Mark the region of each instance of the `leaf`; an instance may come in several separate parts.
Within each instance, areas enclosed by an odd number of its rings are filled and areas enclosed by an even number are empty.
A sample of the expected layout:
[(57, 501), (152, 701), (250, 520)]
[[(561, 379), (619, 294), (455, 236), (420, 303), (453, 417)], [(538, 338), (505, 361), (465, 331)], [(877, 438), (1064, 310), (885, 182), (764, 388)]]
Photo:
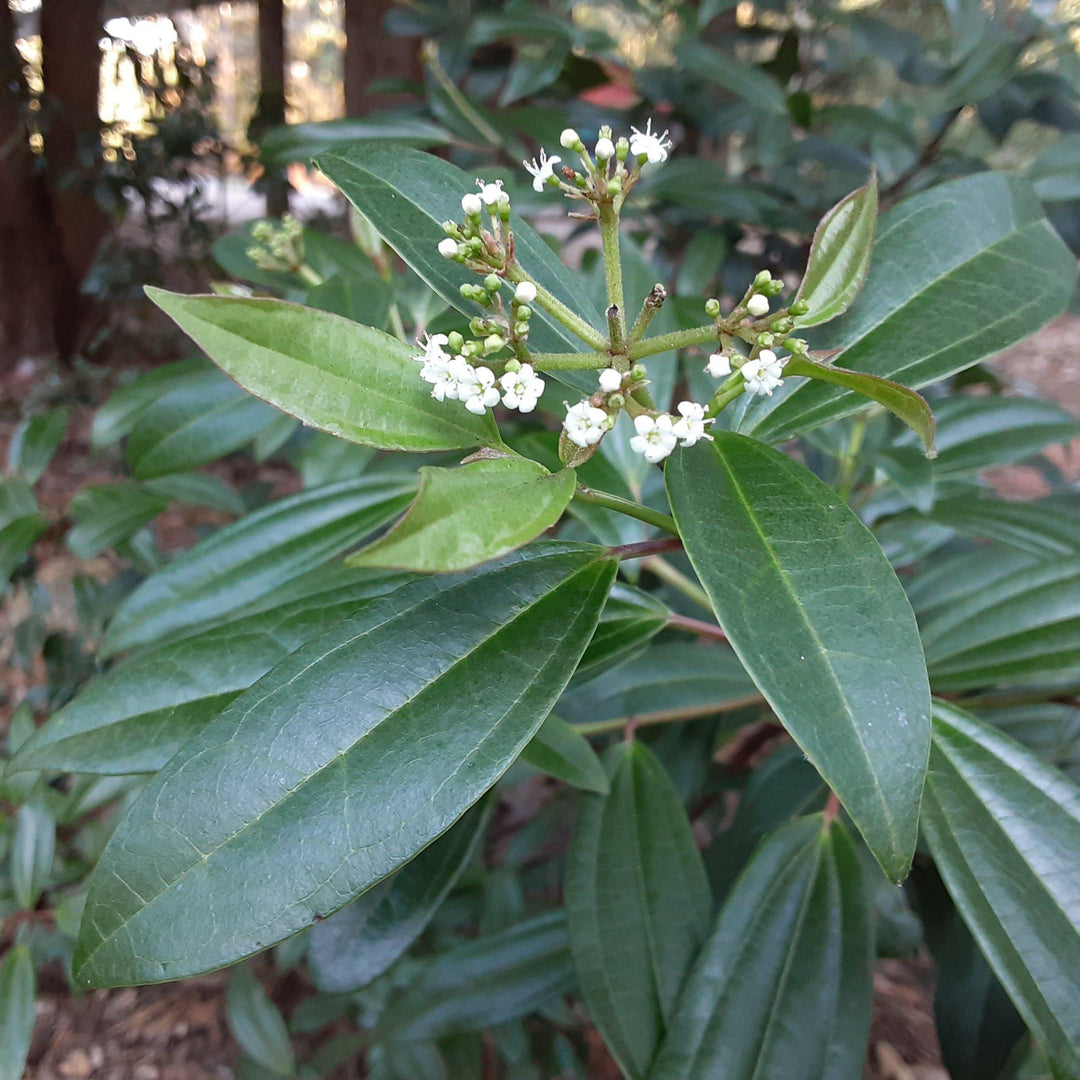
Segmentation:
[(1067, 201), (1080, 199), (1080, 134), (1061, 134), (1040, 153), (1028, 169), (1028, 177), (1038, 197), (1045, 201)]
[(489, 413), (477, 418), (456, 402), (436, 402), (430, 395), (414, 358), (416, 349), (384, 333), (331, 314), (277, 300), (186, 296), (148, 288), (146, 293), (190, 335), (226, 373), (250, 392), (312, 426), (350, 440), (382, 449), (427, 451), (497, 444), (497, 433)]
[(380, 1021), (378, 1031), (397, 1040), (433, 1039), (447, 1033), (492, 1027), (530, 1013), (574, 986), (574, 972), (568, 949), (566, 923), (561, 910), (534, 917), (507, 930), (461, 944), (428, 962), (414, 982), (388, 1006)]
[(0, 586), (8, 581), (36, 540), (48, 527), (38, 510), (37, 502), (29, 485), (21, 478), (0, 479)]
[(37, 802), (27, 802), (18, 809), (9, 855), (9, 868), (12, 894), (20, 908), (30, 911), (34, 908), (47, 884), (51, 873), (55, 844), (55, 822), (43, 805)]
[(296, 651), (218, 716), (153, 778), (115, 831), (92, 876), (73, 968), (80, 985), (111, 985), (169, 979), (226, 965), (287, 937), (333, 911), (399, 867), (452, 825), (509, 767), (550, 710), (593, 633), (616, 565), (601, 548), (552, 544), (532, 546), (465, 578), (430, 576), (380, 599)]
[[(858, 301), (850, 311), (812, 339), (815, 349), (843, 348), (839, 361), (844, 367), (891, 379), (915, 389), (941, 380), (1026, 337), (1062, 312), (1072, 294), (1077, 272), (1075, 260), (1042, 213), (1041, 205), (1021, 178), (986, 172), (939, 185), (908, 199), (883, 215), (878, 227), (873, 266)], [(859, 399), (842, 389), (810, 383), (769, 401), (758, 401), (743, 426), (747, 433), (778, 443), (860, 408)]]
[(1080, 782), (1080, 709), (1057, 701), (1008, 707), (978, 709), (979, 719), (997, 728), (1043, 759), (1055, 765), (1075, 782)]
[(275, 413), (263, 403), (251, 397), (213, 368), (208, 368), (198, 376), (187, 378), (162, 394), (140, 411), (131, 429), (126, 450), (128, 465), (136, 479), (148, 479), (191, 469), (226, 456), (248, 443), (275, 418)]
[(990, 965), (1057, 1071), (1070, 1077), (1080, 1072), (1080, 866), (1074, 854), (1080, 849), (1080, 793), (1057, 770), (960, 709), (936, 701), (933, 743), (921, 821), (931, 852), (947, 888)]
[(929, 689), (915, 619), (902, 588), (872, 535), (835, 493), (801, 465), (772, 448), (741, 435), (717, 431), (715, 442), (676, 452), (667, 464), (666, 479), (672, 508), (690, 558), (733, 649), (786, 728), (843, 803), (888, 877), (898, 881), (906, 875), (915, 847), (919, 802), (929, 741)]
[(118, 483), (103, 485), (91, 485), (80, 489), (71, 500), (68, 513), (77, 523), (66, 533), (65, 542), (70, 551), (78, 558), (90, 558), (129, 539), (165, 509), (170, 501), (168, 497), (157, 494), (138, 483)]
[(43, 474), (64, 436), (67, 424), (67, 409), (58, 408), (21, 422), (12, 433), (7, 452), (8, 472), (21, 476), (28, 484), (34, 484)]
[(244, 513), (246, 508), (243, 500), (232, 485), (214, 474), (201, 472), (174, 473), (144, 483), (144, 490), (169, 499), (193, 505), (204, 506), (229, 515), (238, 516)]
[(227, 1017), (230, 1029), (243, 1050), (251, 1059), (277, 1076), (292, 1076), (295, 1072), (295, 1058), (288, 1032), (281, 1014), (269, 999), (249, 965), (244, 965), (236, 969), (229, 983), (226, 995)]
[(91, 436), (91, 444), (94, 449), (101, 449), (116, 443), (129, 434), (139, 415), (158, 399), (177, 387), (190, 383), (199, 383), (212, 368), (210, 364), (200, 357), (162, 365), (142, 373), (138, 377), (115, 390), (95, 414)]
[(28, 945), (20, 941), (10, 946), (0, 963), (0, 1080), (22, 1080), (35, 1024), (35, 1007), (36, 979), (32, 956)]
[(475, 461), (455, 468), (421, 467), (418, 494), (405, 515), (387, 534), (349, 558), (348, 565), (407, 569), (421, 572), (462, 570), (502, 555), (530, 541), (558, 521), (574, 493), (577, 478), (571, 468), (553, 474), (538, 463), (512, 455)]
[(1009, 545), (1041, 558), (1059, 555), (1080, 553), (1080, 508), (1073, 497), (1049, 497), (1028, 502), (1008, 502), (998, 498), (973, 495), (938, 501), (928, 518), (958, 532)]
[(849, 1080), (861, 1073), (869, 1027), (872, 986), (873, 934), (862, 871), (851, 838), (838, 822), (822, 827), (821, 817), (800, 819), (772, 833), (743, 872), (720, 913), (716, 925), (684, 987), (667, 1035), (647, 1080), (709, 1080), (716, 1077), (782, 1077), (786, 1080)]
[(123, 774), (156, 771), (231, 701), (307, 641), (362, 609), (371, 598), (388, 593), (412, 578), (404, 575), (355, 571), (350, 580), (327, 583), (327, 589), (256, 614), (231, 620), (206, 632), (140, 651), (107, 670), (31, 735), (8, 767), (10, 773), (36, 769), (105, 774)]
[(105, 655), (151, 644), (201, 624), (210, 623), (280, 588), (287, 582), (323, 564), (389, 520), (405, 506), (411, 492), (410, 476), (370, 476), (312, 489), (274, 501), (196, 544), (141, 584), (120, 606), (100, 647)]
[(655, 715), (677, 713), (686, 718), (714, 715), (763, 702), (756, 687), (729, 648), (668, 642), (652, 646), (631, 663), (621, 665), (582, 685), (575, 682), (559, 702), (558, 713), (574, 724), (633, 716), (646, 722)]
[(609, 594), (598, 627), (575, 673), (575, 686), (579, 686), (586, 680), (638, 654), (656, 634), (666, 626), (671, 616), (670, 609), (651, 594), (617, 581)]
[(933, 461), (919, 447), (904, 445), (883, 448), (873, 452), (869, 456), (874, 465), (881, 469), (902, 495), (921, 513), (927, 513), (933, 508), (936, 492), (936, 477)]
[(600, 760), (586, 739), (569, 724), (554, 715), (549, 715), (522, 752), (522, 758), (535, 767), (581, 790), (606, 794), (609, 788), (607, 775)]
[(1080, 656), (1080, 564), (1075, 556), (1045, 561), (1004, 575), (985, 588), (946, 607), (924, 625), (922, 635), (931, 678), (936, 690), (965, 690), (1001, 682), (1028, 682), (1075, 672)]
[(490, 818), (491, 800), (486, 800), (472, 809), (456, 824), (387, 879), (374, 886), (336, 914), (311, 928), (307, 958), (318, 989), (325, 993), (346, 993), (362, 988), (388, 969), (423, 932), (478, 849)]
[[(442, 160), (416, 150), (373, 144), (335, 148), (319, 155), (315, 164), (372, 223), (385, 240), (422, 280), (449, 304), (471, 317), (483, 310), (460, 296), (459, 288), (462, 283), (475, 283), (475, 275), (459, 264), (438, 254), (437, 245), (445, 236), (441, 223), (462, 218), (460, 200), (466, 192), (476, 190), (474, 177)], [(547, 244), (515, 213), (509, 222), (514, 234), (516, 257), (529, 276), (593, 326), (601, 321), (574, 273), (563, 265)], [(540, 351), (579, 350), (579, 339), (540, 308), (535, 309), (529, 346)], [(562, 373), (579, 376), (576, 384), (595, 390), (594, 373)]]
[(365, 140), (376, 140), (420, 147), (441, 145), (451, 141), (448, 133), (442, 128), (424, 119), (402, 116), (375, 116), (371, 117), (339, 119), (286, 125), (271, 129), (260, 140), (259, 148), (261, 160), (278, 164), (297, 162), (308, 165), (313, 157), (335, 146), (348, 146)]
[(893, 381), (816, 362), (801, 357), (793, 356), (787, 360), (784, 369), (786, 375), (797, 375), (843, 387), (877, 402), (896, 415), (918, 435), (928, 452), (933, 450), (935, 438), (935, 419), (929, 405), (919, 394)]
[(686, 973), (710, 928), (712, 903), (704, 868), (684, 807), (667, 774), (650, 750), (639, 743), (623, 743), (610, 751), (611, 789), (608, 795), (585, 795), (580, 806), (578, 820), (567, 858), (565, 892), (571, 946), (581, 990), (593, 1020), (625, 1076), (637, 1080), (645, 1076), (671, 1016)]
[(729, 53), (724, 53), (698, 41), (679, 47), (678, 54), (681, 67), (685, 70), (704, 77), (708, 80), (717, 83), (763, 112), (786, 118), (788, 114), (787, 102), (781, 85), (758, 67), (741, 61)]
[(878, 207), (877, 177), (875, 172), (867, 183), (844, 198), (826, 213), (816, 229), (810, 250), (806, 271), (795, 297), (809, 304), (809, 311), (796, 319), (796, 326), (803, 328), (820, 325), (838, 316), (849, 308), (863, 285), (869, 271)]

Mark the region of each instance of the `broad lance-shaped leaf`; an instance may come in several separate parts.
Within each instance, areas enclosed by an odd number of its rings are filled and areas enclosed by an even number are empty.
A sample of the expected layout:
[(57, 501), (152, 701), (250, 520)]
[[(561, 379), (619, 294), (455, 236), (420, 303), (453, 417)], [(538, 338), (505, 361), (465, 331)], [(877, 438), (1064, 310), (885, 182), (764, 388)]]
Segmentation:
[(312, 489), (274, 501), (198, 543), (141, 584), (121, 606), (110, 625), (101, 648), (104, 655), (155, 643), (201, 624), (211, 624), (277, 590), (362, 540), (401, 511), (412, 493), (411, 476), (369, 476)]
[(574, 493), (577, 478), (570, 468), (552, 474), (539, 463), (508, 455), (474, 461), (455, 468), (421, 467), (420, 484), (416, 498), (403, 518), (384, 536), (348, 559), (349, 565), (440, 572), (462, 570), (500, 556), (532, 540), (558, 521)]
[[(476, 274), (437, 253), (438, 242), (446, 237), (441, 223), (462, 219), (461, 197), (476, 188), (475, 178), (448, 162), (416, 150), (383, 145), (371, 144), (333, 148), (320, 154), (315, 164), (372, 223), (390, 246), (444, 300), (470, 317), (484, 312), (480, 307), (460, 297), (460, 285), (478, 281)], [(517, 260), (530, 277), (593, 326), (602, 322), (576, 275), (563, 264), (544, 241), (515, 212), (511, 218)], [(579, 351), (583, 346), (578, 338), (535, 304), (529, 345), (539, 351)], [(586, 391), (596, 390), (594, 372), (564, 372), (559, 378)]]
[(326, 590), (263, 612), (230, 621), (208, 631), (139, 652), (110, 668), (32, 734), (8, 767), (8, 775), (25, 770), (57, 770), (95, 774), (126, 774), (157, 771), (192, 736), (201, 731), (226, 705), (304, 643), (359, 610), (369, 600), (413, 580), (412, 575), (353, 571), (351, 581), (335, 581)]
[(606, 670), (625, 661), (645, 649), (649, 641), (667, 625), (672, 611), (652, 594), (618, 581), (610, 592), (596, 632), (575, 673), (573, 684), (575, 688)]
[(666, 465), (666, 480), (672, 508), (690, 558), (733, 649), (786, 728), (843, 803), (887, 875), (895, 881), (904, 878), (915, 849), (919, 803), (929, 745), (930, 706), (928, 682), (914, 614), (895, 574), (871, 533), (834, 492), (800, 464), (775, 449), (741, 435), (717, 431), (714, 441), (676, 452)]
[(806, 328), (822, 324), (840, 315), (850, 307), (866, 279), (869, 269), (877, 215), (877, 178), (875, 173), (868, 183), (845, 197), (824, 216), (817, 228), (812, 242), (806, 271), (795, 298), (809, 303), (809, 311), (796, 319), (796, 326)]
[(325, 993), (345, 993), (361, 988), (388, 969), (422, 933), (476, 851), (490, 819), (491, 802), (490, 797), (473, 807), (462, 819), (389, 878), (377, 884), (339, 912), (311, 928), (307, 957), (317, 987)]
[(591, 1016), (625, 1076), (635, 1080), (644, 1077), (659, 1045), (686, 974), (710, 927), (712, 901), (702, 860), (680, 798), (660, 763), (648, 748), (639, 742), (615, 746), (607, 757), (611, 776), (611, 794), (584, 796), (567, 860), (565, 890), (571, 945), (580, 986)]
[(147, 287), (146, 294), (201, 346), (216, 364), (246, 390), (312, 426), (355, 442), (387, 450), (430, 451), (498, 445), (498, 434), (490, 414), (475, 417), (458, 402), (433, 400), (429, 386), (419, 376), (416, 348), (371, 327), (362, 326), (337, 315), (274, 299), (182, 295)]
[(364, 610), (300, 648), (233, 703), (184, 747), (147, 786), (115, 832), (92, 877), (73, 967), (80, 985), (114, 985), (167, 980), (224, 966), (286, 937), (337, 909), (412, 858), (458, 819), (508, 769), (549, 712), (594, 631), (617, 564), (602, 548), (538, 543), (465, 578), (428, 577), (369, 604)]
[[(1044, 215), (1041, 205), (1022, 178), (995, 173), (982, 173), (937, 186), (909, 198), (881, 217), (872, 267), (864, 289), (848, 313), (811, 337), (815, 349), (841, 349), (843, 366), (890, 379), (916, 389), (937, 382), (1028, 336), (1063, 311), (1072, 295), (1077, 273), (1076, 261)], [(785, 388), (772, 399), (758, 399), (747, 412), (741, 429), (769, 442), (780, 442), (862, 407), (859, 397), (841, 388), (809, 383)]]
[(793, 355), (785, 364), (784, 371), (786, 375), (796, 375), (843, 387), (877, 402), (896, 415), (918, 435), (927, 451), (933, 451), (935, 436), (935, 420), (929, 405), (919, 394), (894, 381), (817, 362)]
[(666, 1038), (648, 1075), (648, 1080), (713, 1080), (757, 1077), (790, 1080), (851, 1080), (861, 1074), (869, 1028), (872, 987), (873, 931), (862, 870), (852, 840), (839, 821), (824, 826), (820, 817), (798, 819), (769, 835), (741, 875), (719, 914), (716, 926), (685, 983)]
[(1012, 740), (951, 705), (935, 701), (934, 737), (921, 821), (933, 858), (957, 906), (1002, 985), (1061, 1076), (1080, 1076), (1080, 849), (1080, 792), (1067, 778)]
[(607, 774), (599, 758), (588, 741), (569, 724), (555, 715), (549, 715), (522, 752), (522, 758), (535, 767), (571, 785), (584, 790), (606, 794), (609, 789)]

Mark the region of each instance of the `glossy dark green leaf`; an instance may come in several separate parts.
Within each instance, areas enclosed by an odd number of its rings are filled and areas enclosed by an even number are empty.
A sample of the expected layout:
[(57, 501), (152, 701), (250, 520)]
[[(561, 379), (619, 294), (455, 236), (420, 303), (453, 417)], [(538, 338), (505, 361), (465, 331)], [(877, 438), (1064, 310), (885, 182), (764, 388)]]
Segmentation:
[(0, 1080), (22, 1080), (35, 1024), (35, 1004), (36, 980), (33, 959), (28, 945), (20, 942), (12, 945), (0, 961)]
[(995, 545), (984, 545), (974, 548), (937, 555), (921, 566), (916, 574), (905, 580), (905, 587), (913, 607), (922, 622), (939, 609), (967, 600), (993, 585), (999, 580), (1021, 569), (1033, 566), (1040, 561), (1038, 557), (1010, 547)]
[(469, 811), (461, 820), (387, 879), (365, 892), (348, 906), (311, 928), (307, 958), (317, 987), (325, 993), (343, 993), (362, 988), (389, 968), (422, 933), (475, 853), (487, 828), (491, 800), (486, 800)]
[(137, 483), (118, 483), (105, 485), (91, 485), (80, 489), (71, 500), (68, 513), (77, 523), (66, 533), (65, 542), (70, 551), (78, 558), (89, 558), (130, 538), (165, 509), (169, 503), (169, 498), (154, 492)]
[[(906, 200), (881, 217), (870, 274), (855, 306), (812, 340), (817, 349), (843, 348), (839, 361), (844, 367), (892, 379), (915, 389), (938, 381), (1031, 334), (1062, 311), (1072, 294), (1077, 272), (1075, 260), (1045, 217), (1032, 191), (1020, 177), (985, 172), (933, 187)], [(817, 384), (802, 384), (750, 410), (742, 428), (768, 441), (780, 442), (860, 407), (862, 401), (848, 390)]]
[(797, 462), (760, 442), (729, 432), (717, 432), (715, 442), (676, 452), (667, 465), (666, 480), (674, 514), (690, 558), (734, 650), (787, 729), (843, 803), (887, 875), (895, 881), (906, 875), (915, 847), (919, 802), (929, 741), (929, 689), (916, 623), (905, 593), (872, 535), (834, 492)]
[(647, 592), (619, 582), (611, 590), (595, 634), (575, 674), (575, 686), (580, 686), (586, 679), (628, 659), (643, 649), (652, 638), (667, 625), (671, 613), (665, 604)]
[(21, 422), (12, 433), (7, 452), (8, 472), (18, 475), (31, 484), (35, 483), (43, 474), (64, 436), (67, 424), (67, 409), (58, 408)]
[(0, 588), (9, 579), (35, 541), (48, 526), (39, 512), (36, 500), (30, 487), (22, 478), (0, 479)]
[(424, 572), (458, 571), (498, 557), (530, 541), (558, 521), (574, 493), (577, 478), (571, 468), (552, 473), (536, 462), (510, 455), (474, 461), (455, 468), (421, 467), (418, 494), (407, 512), (395, 526), (373, 544), (352, 555), (347, 562), (353, 566), (394, 568)]
[(407, 575), (353, 571), (350, 580), (334, 581), (324, 590), (253, 615), (232, 620), (203, 633), (143, 650), (115, 665), (49, 718), (21, 747), (8, 771), (51, 769), (83, 773), (122, 774), (157, 771), (193, 735), (197, 733), (232, 700), (308, 640), (360, 610), (369, 599), (390, 592), (412, 578)]
[(406, 505), (411, 493), (411, 476), (368, 476), (312, 489), (271, 503), (203, 540), (145, 581), (124, 602), (111, 623), (101, 648), (106, 655), (154, 643), (198, 625), (210, 623), (280, 588), (284, 584), (325, 563), (388, 521)]
[(1027, 174), (1037, 195), (1045, 201), (1062, 201), (1080, 199), (1080, 135), (1074, 134), (1060, 135), (1046, 146), (1031, 165)]
[(210, 473), (200, 472), (170, 474), (144, 483), (145, 490), (168, 499), (193, 505), (204, 506), (229, 515), (238, 516), (246, 510), (243, 499), (232, 485), (220, 477)]
[(272, 129), (264, 135), (259, 144), (260, 156), (265, 160), (279, 164), (293, 162), (308, 164), (312, 158), (334, 146), (347, 146), (364, 141), (373, 140), (397, 143), (403, 146), (426, 147), (440, 145), (450, 141), (449, 134), (442, 128), (426, 120), (403, 116), (377, 116), (339, 119), (286, 125)]
[(606, 793), (609, 787), (606, 771), (589, 742), (570, 725), (556, 716), (550, 714), (523, 750), (522, 758), (535, 767), (575, 787), (588, 791)]
[(642, 743), (622, 743), (610, 752), (611, 793), (583, 797), (566, 867), (565, 898), (571, 946), (580, 986), (591, 1016), (625, 1076), (637, 1080), (645, 1076), (674, 1011), (676, 999), (690, 965), (708, 933), (713, 904), (703, 865), (683, 804), (661, 764)]
[(199, 377), (185, 379), (161, 395), (139, 412), (131, 429), (126, 450), (128, 465), (136, 479), (148, 479), (191, 469), (228, 455), (249, 442), (276, 417), (274, 411), (213, 369), (208, 367)]
[(340, 907), (413, 857), (459, 818), (515, 760), (553, 705), (592, 635), (616, 566), (601, 548), (549, 543), (530, 547), (463, 579), (440, 575), (423, 579), (377, 601), (293, 653), (190, 740), (149, 784), (117, 828), (92, 877), (73, 968), (82, 985), (104, 985), (165, 980), (225, 965), (281, 940)]
[(16, 816), (14, 832), (11, 839), (9, 855), (9, 870), (12, 893), (20, 907), (28, 910), (34, 908), (49, 880), (55, 847), (55, 821), (42, 802), (34, 801), (22, 804)]
[(1001, 682), (1023, 682), (1080, 671), (1080, 565), (1074, 556), (1047, 560), (1000, 577), (992, 585), (941, 610), (923, 626), (922, 635), (929, 671), (936, 690), (964, 690)]
[(788, 115), (787, 105), (782, 86), (757, 66), (743, 62), (730, 53), (724, 53), (702, 43), (695, 42), (680, 48), (679, 53), (680, 62), (686, 70), (718, 84), (763, 112), (784, 117)]
[(994, 497), (973, 495), (938, 501), (930, 516), (931, 520), (961, 533), (1009, 545), (1039, 557), (1080, 553), (1080, 503), (1072, 496), (1053, 496), (1030, 502), (1010, 502)]
[(1080, 861), (1080, 792), (1059, 772), (1005, 736), (958, 709), (940, 702), (935, 703), (934, 739), (921, 822), (941, 876), (988, 962), (1058, 1072), (1067, 1077), (1080, 1073)]
[(809, 311), (796, 319), (796, 325), (803, 328), (820, 325), (840, 315), (850, 307), (865, 281), (868, 274), (873, 247), (878, 205), (877, 177), (875, 173), (868, 183), (854, 191), (829, 210), (818, 225), (812, 242), (806, 270), (795, 298), (809, 303)]
[(786, 1080), (850, 1080), (861, 1072), (869, 1026), (872, 991), (872, 931), (862, 870), (851, 838), (838, 822), (823, 828), (820, 817), (799, 819), (775, 832), (763, 843), (736, 883), (683, 989), (665, 1041), (648, 1076), (649, 1080), (712, 1080), (719, 1077), (782, 1077)]
[(284, 1019), (266, 994), (249, 965), (236, 968), (230, 980), (226, 996), (226, 1014), (230, 1029), (244, 1052), (253, 1060), (276, 1076), (291, 1077), (295, 1071), (295, 1057)]
[(726, 712), (763, 701), (756, 687), (730, 649), (716, 646), (663, 643), (651, 647), (631, 662), (607, 671), (583, 685), (575, 683), (559, 702), (558, 714), (574, 724), (628, 717), (648, 718), (658, 713), (679, 713), (687, 719)]
[[(371, 221), (385, 240), (418, 275), (448, 303), (471, 316), (481, 310), (460, 296), (459, 285), (475, 282), (475, 274), (438, 254), (437, 245), (445, 236), (441, 223), (462, 218), (461, 199), (466, 192), (476, 190), (475, 177), (440, 159), (415, 150), (374, 144), (335, 148), (319, 155), (316, 164)], [(509, 222), (514, 233), (516, 257), (529, 276), (593, 325), (599, 325), (599, 318), (575, 274), (562, 264), (546, 243), (515, 213)], [(536, 310), (529, 345), (541, 351), (579, 350), (580, 340), (542, 310)], [(595, 387), (595, 377), (588, 376), (590, 390)]]
[(373, 328), (361, 326), (341, 317), (277, 300), (187, 296), (148, 288), (148, 295), (188, 333), (228, 375), (250, 392), (300, 419), (306, 424), (356, 442), (384, 449), (423, 451), (466, 448), (498, 442), (491, 415), (475, 416), (456, 401), (435, 402), (419, 373), (415, 348)]
[(1046, 702), (1013, 706), (978, 709), (979, 719), (996, 727), (1043, 759), (1055, 765), (1075, 782), (1080, 784), (1080, 708), (1059, 702)]
[(575, 977), (568, 947), (566, 921), (562, 911), (537, 916), (504, 931), (461, 944), (428, 962), (414, 982), (387, 1008), (380, 1021), (379, 1031), (398, 1040), (431, 1039), (453, 1032), (487, 1028), (524, 1016), (573, 988)]
[(786, 362), (785, 374), (800, 376), (843, 387), (879, 403), (897, 416), (919, 436), (927, 450), (932, 450), (935, 442), (935, 419), (929, 405), (919, 394), (894, 381), (793, 356)]
[(908, 445), (882, 448), (872, 453), (870, 459), (889, 479), (903, 496), (908, 499), (916, 510), (924, 513), (929, 512), (935, 502), (936, 478), (933, 462), (920, 447)]

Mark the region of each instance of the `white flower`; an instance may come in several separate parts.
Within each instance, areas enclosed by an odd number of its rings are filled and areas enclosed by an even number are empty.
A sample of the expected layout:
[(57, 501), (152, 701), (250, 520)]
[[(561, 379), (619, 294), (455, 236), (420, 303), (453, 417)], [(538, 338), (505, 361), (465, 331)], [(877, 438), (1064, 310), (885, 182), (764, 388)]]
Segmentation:
[(783, 361), (779, 360), (772, 350), (765, 349), (760, 352), (757, 358), (745, 362), (740, 369), (744, 377), (746, 389), (750, 392), (762, 396), (772, 396), (773, 391), (782, 385)]
[(630, 446), (633, 451), (642, 455), (649, 462), (654, 464), (666, 458), (675, 448), (678, 436), (674, 429), (673, 419), (668, 413), (654, 417), (642, 414), (634, 418), (634, 425), (637, 433), (630, 441)]
[(560, 137), (560, 145), (564, 148), (569, 150), (576, 149), (581, 141), (577, 131), (571, 128), (567, 128), (562, 131)]
[(730, 375), (732, 370), (729, 356), (719, 352), (709, 356), (705, 369), (708, 374), (715, 378), (721, 378)]
[(755, 317), (761, 317), (768, 314), (770, 307), (768, 298), (760, 293), (756, 293), (749, 298), (747, 305), (747, 309), (750, 314)]
[(599, 442), (609, 426), (609, 415), (602, 409), (591, 405), (587, 399), (568, 408), (563, 427), (568, 439), (576, 445), (583, 448), (594, 445)]
[(615, 147), (611, 139), (607, 138), (599, 138), (595, 147), (595, 156), (598, 161), (609, 161), (615, 154)]
[(480, 197), (484, 204), (490, 207), (495, 205), (504, 200), (508, 201), (508, 198), (503, 191), (503, 183), (500, 179), (493, 182), (486, 182), (482, 179), (477, 178), (477, 184), (480, 189)]
[(683, 401), (678, 404), (677, 409), (680, 414), (680, 419), (676, 420), (672, 429), (684, 447), (692, 446), (702, 438), (712, 441), (713, 436), (705, 432), (705, 425), (713, 423), (712, 418), (705, 419), (705, 406), (689, 401)]
[(444, 348), (448, 341), (448, 336), (444, 334), (424, 335), (423, 340), (417, 343), (422, 351), (420, 355), (413, 356), (414, 360), (422, 364), (430, 363), (439, 360), (450, 359)]
[(545, 387), (545, 381), (536, 375), (532, 366), (526, 363), (516, 372), (507, 371), (498, 379), (502, 390), (502, 402), (507, 407), (525, 413), (533, 411)]
[(599, 386), (600, 390), (606, 393), (613, 393), (619, 390), (622, 385), (622, 374), (614, 368), (607, 368), (600, 372), (598, 378)]
[(530, 304), (536, 299), (537, 291), (535, 284), (530, 281), (521, 281), (516, 287), (514, 297), (515, 301), (520, 304)]
[(533, 183), (534, 191), (541, 192), (548, 180), (554, 178), (554, 166), (563, 160), (558, 156), (548, 156), (545, 150), (541, 148), (539, 160), (523, 161), (524, 168), (533, 176)]
[(475, 216), (480, 214), (483, 206), (483, 204), (480, 196), (474, 193), (467, 193), (462, 197), (461, 206), (464, 213), (469, 216)]
[[(440, 346), (446, 342), (446, 335), (436, 335), (428, 340), (426, 356), (416, 358), (422, 361), (421, 377), (432, 385), (432, 396), (440, 401), (448, 399), (455, 400), (458, 396), (458, 380), (465, 362), (461, 357), (452, 356), (444, 351)], [(441, 344), (435, 339), (442, 339)]]
[(438, 250), (441, 255), (446, 258), (452, 258), (456, 256), (458, 247), (457, 242), (453, 239), (448, 237), (441, 240), (438, 245)]
[(483, 414), (486, 408), (498, 405), (501, 394), (495, 385), (495, 376), (491, 369), (483, 366), (476, 367), (466, 364), (457, 372), (457, 394), (470, 412), (479, 415)]
[(632, 127), (632, 135), (630, 141), (630, 152), (636, 156), (644, 155), (651, 164), (661, 163), (667, 160), (669, 151), (672, 145), (666, 129), (662, 134), (654, 134), (651, 129), (651, 118), (644, 132)]

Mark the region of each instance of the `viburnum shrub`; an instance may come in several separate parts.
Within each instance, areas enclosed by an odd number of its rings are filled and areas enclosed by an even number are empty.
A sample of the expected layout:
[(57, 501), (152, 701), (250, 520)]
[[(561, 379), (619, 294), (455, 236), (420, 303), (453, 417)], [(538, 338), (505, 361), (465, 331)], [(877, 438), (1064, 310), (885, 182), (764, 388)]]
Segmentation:
[[(986, 172), (917, 194), (878, 219), (875, 177), (831, 209), (816, 230), (801, 282), (757, 272), (738, 298), (668, 296), (622, 219), (642, 223), (633, 191), (673, 150), (651, 123), (624, 137), (603, 126), (589, 146), (573, 129), (526, 166), (534, 197), (561, 194), (599, 233), (599, 251), (568, 267), (514, 210), (508, 183), (399, 146), (370, 143), (328, 150), (316, 162), (354, 204), (355, 251), (288, 222), (258, 225), (239, 241), (242, 276), (309, 306), (222, 284), (216, 296), (150, 295), (238, 385), (318, 432), (299, 434), (288, 418), (276, 445), (297, 437), (305, 490), (250, 512), (148, 575), (120, 605), (99, 644), (101, 660), (126, 654), (14, 748), (8, 773), (153, 774), (126, 808), (91, 875), (71, 967), (78, 987), (156, 982), (223, 968), (274, 945), (328, 996), (293, 1025), (354, 1019), (373, 1076), (480, 1076), (461, 1035), (492, 1027), (502, 1060), (525, 1075), (579, 1075), (580, 1023), (563, 996), (578, 993), (622, 1073), (633, 1080), (857, 1080), (864, 1068), (876, 956), (928, 944), (937, 959), (939, 1029), (953, 1076), (1006, 1076), (1028, 1056), (1028, 1030), (1056, 1076), (1080, 1077), (1080, 797), (1044, 734), (1077, 717), (1080, 514), (1067, 493), (1030, 507), (996, 500), (970, 478), (1075, 433), (1077, 423), (1045, 402), (960, 392), (947, 381), (1061, 312), (1073, 290), (1077, 267), (1022, 179)], [(206, 390), (161, 376), (118, 393), (101, 424), (129, 434), (129, 460), (140, 483), (153, 484), (181, 445), (189, 469), (214, 427), (194, 399)], [(229, 990), (234, 1029), (249, 1055), (278, 1075), (297, 1071), (283, 1024), (246, 973)], [(489, 791), (508, 792), (533, 769), (564, 781), (550, 815), (510, 828)], [(187, 396), (160, 411), (153, 437), (130, 418), (182, 385)], [(929, 386), (942, 420), (936, 454)], [(513, 1027), (539, 1011), (547, 1028)], [(468, 906), (470, 874), (484, 900)]]

